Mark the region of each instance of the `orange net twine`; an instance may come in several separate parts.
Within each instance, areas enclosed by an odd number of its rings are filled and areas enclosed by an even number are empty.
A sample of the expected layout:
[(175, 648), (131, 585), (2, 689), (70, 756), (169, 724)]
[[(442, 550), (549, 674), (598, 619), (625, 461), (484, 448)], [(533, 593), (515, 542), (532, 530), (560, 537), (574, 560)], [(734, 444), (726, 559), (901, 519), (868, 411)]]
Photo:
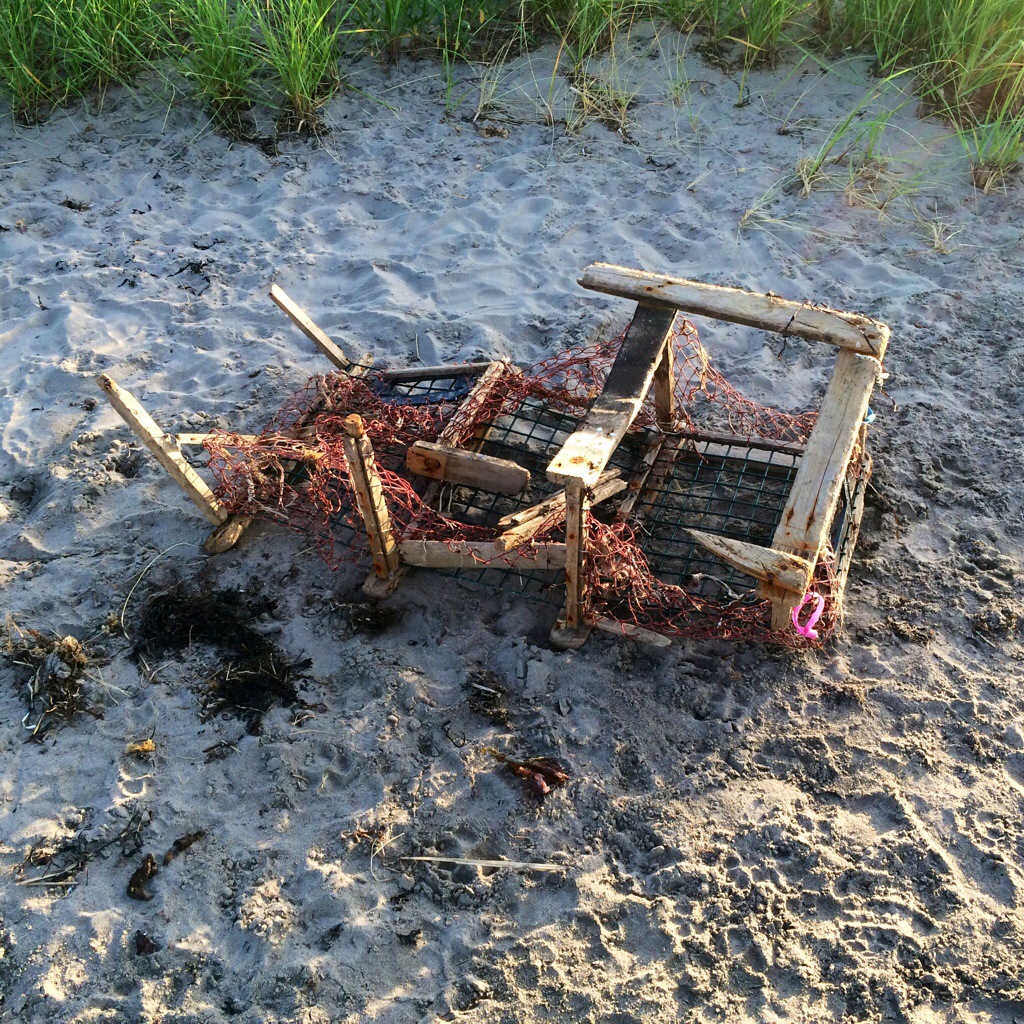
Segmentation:
[[(343, 420), (357, 413), (371, 442), (396, 541), (427, 539), (449, 543), (494, 541), (494, 528), (467, 524), (440, 512), (431, 502), (430, 482), (409, 473), (404, 462), (413, 442), (442, 440), (449, 445), (465, 445), (501, 416), (514, 416), (527, 401), (581, 421), (603, 387), (623, 336), (598, 345), (563, 353), (523, 370), (506, 363), (491, 388), (471, 397), (441, 391), (436, 399), (413, 401), (397, 392), (383, 373), (317, 375), (282, 407), (258, 437), (217, 431), (204, 441), (218, 485), (217, 496), (230, 513), (272, 520), (309, 534), (330, 566), (359, 559), (366, 551), (366, 536), (349, 479)], [(825, 597), (825, 609), (817, 625), (818, 641), (810, 640), (793, 629), (770, 631), (770, 604), (751, 591), (714, 599), (657, 578), (636, 536), (643, 524), (634, 520), (604, 522), (591, 514), (585, 560), (588, 604), (592, 613), (629, 627), (638, 626), (669, 636), (770, 641), (796, 647), (823, 642), (838, 625), (835, 554), (828, 550), (820, 559), (811, 590)], [(692, 323), (678, 318), (673, 334), (676, 430), (721, 429), (745, 438), (806, 443), (816, 414), (789, 415), (745, 399), (712, 365)], [(564, 511), (554, 511), (524, 544), (505, 553), (503, 560), (511, 568), (545, 542), (564, 540)], [(653, 401), (649, 399), (630, 429), (634, 432), (655, 427)]]

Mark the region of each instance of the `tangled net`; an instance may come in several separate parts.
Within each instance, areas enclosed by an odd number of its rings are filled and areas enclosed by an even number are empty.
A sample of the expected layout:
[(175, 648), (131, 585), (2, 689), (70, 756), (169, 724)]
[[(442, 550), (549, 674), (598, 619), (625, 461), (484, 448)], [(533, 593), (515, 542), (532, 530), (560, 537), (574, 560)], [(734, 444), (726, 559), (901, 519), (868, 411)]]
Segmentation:
[[(500, 417), (514, 417), (528, 407), (581, 420), (602, 389), (622, 340), (621, 336), (599, 344), (562, 353), (522, 370), (506, 362), (489, 373), (489, 386), (470, 392), (470, 381), (457, 376), (440, 388), (395, 385), (385, 373), (369, 371), (359, 376), (339, 373), (315, 376), (280, 409), (259, 436), (216, 431), (205, 443), (218, 484), (217, 496), (229, 512), (283, 523), (313, 537), (323, 558), (333, 567), (366, 551), (365, 532), (349, 482), (343, 420), (358, 413), (372, 446), (396, 541), (428, 539), (454, 544), (495, 540), (494, 524), (469, 523), (436, 508), (437, 485), (410, 474), (405, 465), (407, 449), (417, 440), (472, 447)], [(806, 646), (809, 641), (795, 631), (769, 632), (770, 605), (752, 592), (711, 597), (658, 578), (644, 552), (636, 521), (603, 520), (591, 515), (585, 565), (589, 600), (595, 613), (623, 624), (643, 627), (669, 636), (769, 640), (792, 646)], [(692, 324), (681, 318), (676, 321), (672, 342), (676, 431), (724, 430), (740, 437), (805, 444), (814, 424), (815, 413), (792, 415), (755, 403), (740, 394), (713, 366)], [(838, 626), (835, 556), (830, 550), (820, 561), (812, 588), (825, 598), (825, 611), (818, 625), (820, 643)], [(508, 551), (504, 558), (510, 568), (534, 551), (536, 544), (564, 539), (564, 512), (555, 510), (521, 546)], [(648, 401), (631, 428), (631, 436), (656, 430), (653, 400)]]

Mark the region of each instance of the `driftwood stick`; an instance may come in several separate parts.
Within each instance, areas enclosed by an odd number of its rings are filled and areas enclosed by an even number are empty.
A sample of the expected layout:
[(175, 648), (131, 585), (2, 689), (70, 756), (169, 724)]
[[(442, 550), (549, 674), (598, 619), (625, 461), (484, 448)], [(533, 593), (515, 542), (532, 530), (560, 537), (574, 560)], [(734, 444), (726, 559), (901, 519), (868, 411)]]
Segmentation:
[(394, 382), (412, 381), (430, 379), (438, 379), (466, 375), (477, 375), (488, 369), (491, 365), (491, 361), (485, 362), (475, 362), (380, 370), (378, 374), (382, 379)]
[(864, 316), (782, 299), (770, 293), (761, 295), (734, 288), (721, 287), (679, 278), (600, 263), (587, 267), (579, 281), (583, 287), (655, 305), (812, 340), (821, 341), (880, 359), (884, 356), (890, 333), (887, 325)]
[(271, 284), (270, 298), (289, 318), (318, 348), (336, 367), (344, 372), (351, 372), (354, 365), (341, 348), (309, 318), (307, 314), (276, 284)]
[(184, 458), (173, 438), (162, 430), (132, 394), (118, 385), (112, 378), (104, 374), (99, 377), (98, 381), (110, 404), (208, 520), (219, 527), (229, 516), (208, 485)]
[(344, 442), (351, 484), (356, 495), (358, 507), (367, 530), (373, 561), (373, 570), (377, 577), (385, 580), (399, 569), (399, 555), (381, 482), (377, 471), (371, 443), (365, 432), (361, 417), (352, 413), (343, 422), (346, 435)]
[(670, 638), (664, 635), (628, 622), (620, 622), (603, 616), (592, 616), (589, 621), (594, 627), (612, 635), (639, 640), (652, 646), (660, 648), (667, 648), (672, 644)]

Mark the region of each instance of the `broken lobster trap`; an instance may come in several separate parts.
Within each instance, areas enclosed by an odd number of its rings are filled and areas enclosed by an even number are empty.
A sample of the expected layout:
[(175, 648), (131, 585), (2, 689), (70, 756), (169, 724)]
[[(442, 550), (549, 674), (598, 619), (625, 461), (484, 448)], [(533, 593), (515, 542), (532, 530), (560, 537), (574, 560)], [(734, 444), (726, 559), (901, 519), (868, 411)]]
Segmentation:
[[(211, 554), (231, 548), (254, 518), (270, 519), (308, 532), (332, 565), (369, 550), (373, 567), (364, 589), (379, 597), (391, 593), (409, 567), (434, 568), (478, 581), (497, 575), (504, 585), (557, 600), (562, 609), (551, 636), (559, 646), (579, 646), (594, 627), (663, 644), (672, 636), (715, 636), (805, 644), (836, 629), (871, 468), (866, 446), (868, 406), (890, 335), (887, 326), (858, 314), (597, 263), (585, 270), (581, 286), (637, 301), (632, 321), (620, 338), (522, 368), (505, 361), (381, 370), (357, 365), (275, 285), (270, 296), (336, 365), (336, 372), (315, 376), (257, 436), (231, 432), (167, 436), (131, 396), (106, 376), (100, 381), (111, 402), (216, 528), (206, 545)], [(837, 346), (835, 368), (818, 413), (787, 414), (744, 398), (716, 371), (686, 312)], [(205, 446), (217, 484), (213, 490), (180, 453), (188, 443)]]

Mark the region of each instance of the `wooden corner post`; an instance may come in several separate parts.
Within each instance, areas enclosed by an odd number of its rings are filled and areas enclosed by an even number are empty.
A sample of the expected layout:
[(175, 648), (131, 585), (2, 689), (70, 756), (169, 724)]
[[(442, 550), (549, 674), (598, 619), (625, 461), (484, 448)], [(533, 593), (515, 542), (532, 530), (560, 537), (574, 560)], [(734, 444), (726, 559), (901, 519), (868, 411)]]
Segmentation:
[[(837, 354), (835, 368), (820, 409), (819, 415), (796, 473), (788, 501), (772, 542), (772, 548), (797, 556), (811, 567), (806, 575), (809, 587), (811, 573), (827, 543), (846, 476), (855, 451), (863, 436), (863, 426), (879, 368), (878, 360), (845, 348)], [(772, 602), (772, 630), (790, 629), (790, 617), (803, 595), (776, 585), (767, 585), (761, 591)], [(886, 328), (883, 343), (889, 339)]]
[(350, 481), (367, 531), (373, 562), (373, 573), (378, 579), (387, 580), (396, 574), (400, 567), (399, 553), (392, 529), (390, 517), (376, 465), (371, 444), (359, 415), (351, 414), (342, 422), (346, 433), (344, 444)]
[(566, 506), (566, 556), (565, 571), (566, 599), (563, 612), (551, 633), (551, 642), (560, 648), (579, 648), (585, 643), (591, 631), (591, 625), (588, 621), (588, 600), (586, 570), (586, 557), (591, 496), (587, 487), (579, 480), (565, 482)]

